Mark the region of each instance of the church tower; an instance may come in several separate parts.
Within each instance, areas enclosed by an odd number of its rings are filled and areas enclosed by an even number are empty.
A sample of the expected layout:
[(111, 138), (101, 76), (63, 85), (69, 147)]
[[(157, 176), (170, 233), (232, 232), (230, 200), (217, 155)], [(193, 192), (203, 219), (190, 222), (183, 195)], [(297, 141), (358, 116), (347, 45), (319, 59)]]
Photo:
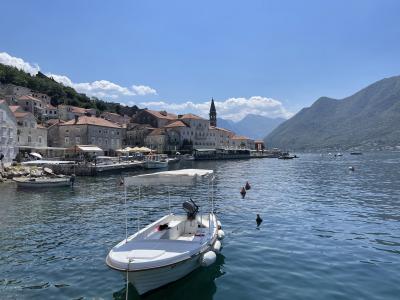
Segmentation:
[(210, 109), (209, 117), (210, 125), (211, 126), (217, 127), (215, 126), (217, 126), (217, 115), (215, 106), (213, 98), (212, 99)]

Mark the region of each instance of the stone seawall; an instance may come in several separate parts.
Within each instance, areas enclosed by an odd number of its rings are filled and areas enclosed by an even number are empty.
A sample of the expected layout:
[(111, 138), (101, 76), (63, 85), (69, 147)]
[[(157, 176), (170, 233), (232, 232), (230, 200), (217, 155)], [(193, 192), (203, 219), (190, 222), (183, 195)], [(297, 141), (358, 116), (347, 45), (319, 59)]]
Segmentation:
[(78, 176), (94, 176), (97, 174), (96, 167), (94, 166), (89, 165), (71, 164), (47, 164), (43, 166), (52, 169), (55, 174), (59, 174), (70, 175), (74, 174)]

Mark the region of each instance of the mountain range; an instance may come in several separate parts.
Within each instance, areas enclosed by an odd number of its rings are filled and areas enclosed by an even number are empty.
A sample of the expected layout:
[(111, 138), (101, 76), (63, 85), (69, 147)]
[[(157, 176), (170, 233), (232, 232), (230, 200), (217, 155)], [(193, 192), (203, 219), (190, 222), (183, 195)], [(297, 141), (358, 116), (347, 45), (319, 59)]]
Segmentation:
[(240, 121), (236, 122), (229, 120), (221, 119), (217, 119), (218, 126), (232, 131), (239, 135), (243, 135), (253, 139), (261, 139), (261, 140), (280, 124), (286, 120), (282, 118), (271, 118), (259, 115), (252, 114), (248, 114)]
[(340, 149), (344, 150), (353, 148), (374, 149), (400, 145), (400, 76), (395, 76), (378, 81), (357, 92), (353, 95), (340, 100), (325, 97), (321, 97), (308, 108), (304, 108), (294, 116), (281, 124), (266, 137), (265, 141), (267, 145), (284, 149), (309, 150), (328, 149)]

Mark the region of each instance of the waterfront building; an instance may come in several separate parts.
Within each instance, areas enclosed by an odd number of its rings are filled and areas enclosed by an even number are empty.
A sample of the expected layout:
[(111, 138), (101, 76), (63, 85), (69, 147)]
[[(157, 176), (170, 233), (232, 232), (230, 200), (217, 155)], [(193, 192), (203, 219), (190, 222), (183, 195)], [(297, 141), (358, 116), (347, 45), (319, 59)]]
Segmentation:
[(141, 110), (134, 116), (132, 121), (135, 123), (144, 124), (148, 124), (155, 128), (161, 128), (166, 125), (176, 120), (177, 116), (174, 114), (168, 113), (165, 111), (157, 111), (146, 109), (142, 110)]
[(13, 113), (10, 109), (5, 100), (0, 100), (0, 142), (1, 140), (0, 147), (0, 153), (4, 155), (2, 162), (3, 166), (9, 166), (12, 162), (12, 161), (16, 156), (18, 152), (17, 139), (17, 121)]
[(209, 120), (203, 118), (193, 114), (185, 114), (183, 115), (179, 115), (178, 119), (187, 125), (187, 127), (180, 130), (181, 140), (187, 140), (193, 145), (193, 149), (215, 148), (215, 142), (213, 134), (214, 134), (210, 129), (210, 124)]
[(239, 136), (235, 135), (231, 137), (230, 142), (230, 148), (239, 149), (255, 149), (255, 145), (254, 140), (244, 136)]
[(37, 123), (35, 116), (30, 112), (24, 111), (18, 107), (13, 107), (14, 112), (13, 113), (17, 121), (17, 141), (18, 147), (30, 148), (41, 147), (47, 147), (47, 128)]
[(231, 131), (223, 128), (210, 126), (210, 131), (213, 138), (213, 143), (217, 149), (222, 149), (229, 148), (231, 145), (231, 139), (235, 134)]
[(160, 153), (166, 152), (167, 148), (167, 136), (166, 129), (162, 128), (154, 128), (151, 132), (150, 134), (145, 137), (145, 146)]
[(87, 109), (79, 107), (68, 105), (58, 105), (58, 114), (60, 119), (65, 121), (74, 120), (76, 116), (77, 117), (84, 116), (96, 116), (97, 110), (93, 108)]
[(69, 148), (76, 145), (96, 145), (105, 151), (106, 155), (112, 153), (123, 146), (124, 137), (123, 134), (124, 132), (121, 126), (101, 118), (86, 116), (76, 116), (75, 119), (63, 123), (59, 122), (49, 127), (49, 146)]
[(126, 145), (131, 146), (137, 146), (141, 147), (146, 145), (145, 140), (148, 135), (155, 129), (151, 125), (147, 124), (129, 123), (128, 125), (127, 123), (126, 136)]
[(264, 151), (265, 147), (264, 141), (260, 140), (256, 140), (255, 143), (255, 150), (258, 151)]

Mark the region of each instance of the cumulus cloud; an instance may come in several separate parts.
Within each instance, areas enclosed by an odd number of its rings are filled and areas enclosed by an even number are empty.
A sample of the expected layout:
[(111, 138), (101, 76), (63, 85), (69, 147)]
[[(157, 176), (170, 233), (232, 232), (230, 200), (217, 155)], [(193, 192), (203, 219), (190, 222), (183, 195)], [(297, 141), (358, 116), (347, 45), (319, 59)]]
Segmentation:
[[(143, 85), (133, 85), (130, 87), (124, 87), (107, 80), (98, 80), (91, 82), (74, 82), (67, 76), (58, 74), (46, 73), (46, 76), (52, 77), (56, 81), (73, 88), (79, 92), (87, 94), (89, 96), (94, 96), (99, 98), (123, 102), (123, 97), (136, 96), (157, 95), (157, 91), (149, 86)], [(13, 66), (31, 74), (36, 75), (40, 69), (39, 65), (26, 62), (21, 58), (12, 56), (5, 52), (0, 52), (0, 63), (7, 65)]]
[(46, 75), (63, 84), (72, 87), (78, 91), (82, 93), (92, 96), (111, 99), (118, 99), (122, 97), (131, 96), (136, 96), (157, 95), (157, 91), (149, 86), (141, 85), (134, 85), (130, 88), (124, 87), (109, 81), (105, 80), (100, 80), (91, 82), (83, 83), (74, 83), (71, 79), (66, 76), (48, 73)]
[(124, 96), (134, 96), (138, 94), (134, 90), (127, 88), (106, 80), (100, 80), (91, 82), (81, 83), (74, 83), (71, 79), (66, 76), (49, 73), (45, 75), (51, 77), (56, 81), (61, 83), (66, 86), (69, 86), (75, 89), (79, 92), (84, 93), (91, 96), (95, 96), (101, 98), (117, 99)]
[[(244, 118), (246, 115), (251, 114), (260, 115), (273, 118), (281, 117), (284, 118), (289, 118), (294, 114), (287, 110), (280, 101), (270, 98), (259, 96), (255, 96), (248, 98), (230, 98), (223, 101), (215, 101), (218, 117), (234, 121), (238, 121)], [(141, 106), (157, 110), (165, 110), (179, 114), (191, 112), (207, 118), (210, 107), (210, 101), (199, 103), (195, 103), (190, 101), (182, 103), (169, 103), (162, 101), (158, 101), (156, 102), (144, 102), (140, 103)]]
[(142, 85), (133, 85), (132, 88), (137, 94), (142, 96), (147, 95), (157, 95), (157, 91), (154, 89), (148, 86)]
[(0, 63), (4, 64), (5, 65), (13, 66), (19, 69), (29, 73), (32, 75), (36, 75), (40, 70), (39, 66), (36, 64), (29, 63), (24, 61), (23, 59), (16, 57), (14, 57), (5, 52), (0, 52)]

